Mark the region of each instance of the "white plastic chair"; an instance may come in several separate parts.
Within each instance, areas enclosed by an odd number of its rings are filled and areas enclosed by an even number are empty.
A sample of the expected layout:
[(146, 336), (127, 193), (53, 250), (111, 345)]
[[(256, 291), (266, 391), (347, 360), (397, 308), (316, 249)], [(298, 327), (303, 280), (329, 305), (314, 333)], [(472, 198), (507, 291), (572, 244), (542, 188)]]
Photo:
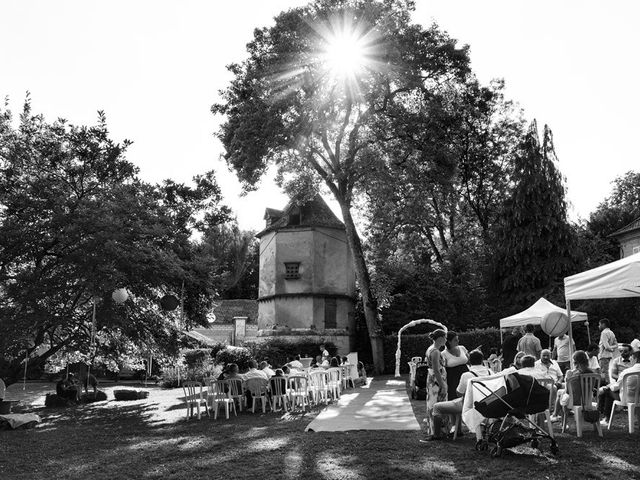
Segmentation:
[[(581, 374), (579, 377), (581, 392), (581, 397), (574, 400), (573, 387), (574, 383), (573, 378), (567, 382), (567, 392), (569, 396), (569, 403), (563, 410), (562, 434), (566, 428), (568, 417), (567, 410), (573, 410), (576, 424), (577, 436), (582, 437), (584, 422), (585, 424), (584, 411), (590, 411), (597, 410), (597, 393), (601, 379), (600, 375), (596, 374)], [(599, 419), (592, 423), (600, 436), (603, 437), (602, 429)]]
[(328, 390), (334, 400), (338, 400), (340, 398), (342, 385), (342, 370), (338, 367), (329, 368), (326, 372), (327, 374), (327, 384)]
[(229, 382), (225, 380), (216, 381), (215, 379), (209, 382), (208, 399), (210, 405), (214, 412), (214, 419), (217, 419), (219, 407), (224, 405), (226, 418), (229, 419), (230, 413), (230, 409), (233, 409), (234, 414), (237, 416), (234, 399), (230, 396), (230, 389)]
[(238, 402), (238, 406), (241, 412), (243, 411), (243, 406), (246, 405), (246, 397), (244, 393), (244, 383), (241, 379), (235, 378), (225, 380), (228, 382), (229, 390), (229, 395), (233, 400)]
[(275, 376), (269, 380), (271, 407), (272, 411), (277, 411), (278, 406), (281, 404), (285, 412), (288, 411), (288, 402), (287, 383), (287, 379), (283, 376), (279, 377)]
[(310, 408), (309, 393), (309, 386), (307, 376), (291, 375), (288, 380), (290, 401), (292, 410), (294, 410), (299, 403), (304, 413), (305, 405)]
[(197, 409), (197, 413), (198, 419), (201, 419), (200, 405), (204, 404), (207, 416), (210, 416), (208, 406), (207, 400), (203, 398), (203, 387), (201, 382), (191, 381), (186, 381), (182, 386), (185, 397), (185, 401), (187, 408), (187, 419), (194, 417), (194, 409)]
[(251, 392), (252, 398), (252, 413), (255, 413), (255, 408), (257, 400), (261, 401), (263, 413), (266, 413), (267, 393), (267, 386), (268, 382), (266, 379), (256, 378), (252, 378), (245, 381), (245, 386), (247, 390)]
[[(640, 392), (640, 372), (636, 372), (625, 375), (624, 382), (620, 390), (620, 400), (614, 400), (608, 424), (608, 430), (610, 430), (614, 414), (617, 406), (623, 407), (626, 406), (628, 410), (628, 430), (630, 434), (634, 433), (634, 429), (636, 406), (639, 406)], [(634, 394), (630, 396), (628, 393), (633, 384), (635, 384), (635, 390)]]
[(326, 404), (328, 403), (328, 394), (329, 390), (328, 383), (328, 376), (327, 371), (321, 370), (309, 372), (309, 390), (312, 396), (314, 405), (318, 405), (321, 400)]

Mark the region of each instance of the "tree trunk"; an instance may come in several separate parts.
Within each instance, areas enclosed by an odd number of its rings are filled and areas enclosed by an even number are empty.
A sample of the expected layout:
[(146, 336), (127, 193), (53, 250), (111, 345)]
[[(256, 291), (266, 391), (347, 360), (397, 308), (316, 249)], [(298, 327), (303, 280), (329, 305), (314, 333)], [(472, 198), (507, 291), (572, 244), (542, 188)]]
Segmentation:
[(359, 284), (363, 300), (363, 304), (366, 323), (371, 343), (374, 366), (374, 373), (381, 374), (384, 372), (384, 363), (382, 330), (379, 323), (376, 298), (372, 294), (370, 276), (365, 261), (361, 242), (352, 218), (349, 206), (343, 199), (337, 198), (340, 205), (346, 229), (347, 242), (353, 258), (356, 276)]

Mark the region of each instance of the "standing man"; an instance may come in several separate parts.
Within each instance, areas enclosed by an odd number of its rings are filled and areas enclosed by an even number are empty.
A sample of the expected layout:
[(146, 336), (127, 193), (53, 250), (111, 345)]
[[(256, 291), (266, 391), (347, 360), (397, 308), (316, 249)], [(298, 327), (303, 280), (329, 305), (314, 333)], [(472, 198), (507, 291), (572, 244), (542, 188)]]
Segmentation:
[(556, 359), (559, 366), (563, 374), (563, 376), (570, 367), (570, 349), (569, 342), (571, 341), (572, 351), (576, 351), (575, 342), (569, 338), (569, 336), (563, 333), (554, 339), (554, 346), (552, 354), (553, 358)]
[(604, 318), (599, 321), (599, 329), (601, 330), (601, 334), (599, 344), (599, 361), (601, 374), (605, 377), (604, 382), (606, 385), (611, 381), (609, 375), (609, 367), (611, 359), (613, 358), (618, 346), (616, 338), (614, 334), (610, 329), (610, 321), (606, 318)]
[(542, 349), (540, 340), (536, 337), (535, 337), (533, 332), (535, 328), (533, 324), (527, 324), (525, 327), (525, 334), (519, 341), (517, 345), (517, 350), (523, 352), (527, 355), (533, 356), (536, 360), (541, 358), (540, 356)]
[(320, 344), (320, 348), (322, 360), (323, 363), (326, 359), (327, 363), (329, 360), (329, 353), (326, 349), (324, 344), (322, 344), (321, 346)]

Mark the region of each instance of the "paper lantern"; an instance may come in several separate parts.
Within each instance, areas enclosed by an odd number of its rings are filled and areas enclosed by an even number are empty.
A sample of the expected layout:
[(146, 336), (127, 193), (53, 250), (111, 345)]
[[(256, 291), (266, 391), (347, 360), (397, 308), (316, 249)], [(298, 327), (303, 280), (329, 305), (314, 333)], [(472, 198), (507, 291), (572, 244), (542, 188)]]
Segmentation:
[(160, 304), (164, 311), (171, 311), (175, 310), (178, 306), (179, 305), (179, 301), (177, 297), (173, 295), (168, 294), (168, 295), (163, 296), (160, 301)]
[(567, 332), (569, 328), (569, 320), (567, 314), (563, 312), (550, 312), (543, 317), (541, 321), (541, 327), (544, 332), (548, 335), (552, 337), (556, 337)]
[(128, 299), (129, 295), (128, 291), (124, 288), (120, 288), (115, 290), (112, 294), (112, 298), (115, 303), (119, 304), (123, 304)]

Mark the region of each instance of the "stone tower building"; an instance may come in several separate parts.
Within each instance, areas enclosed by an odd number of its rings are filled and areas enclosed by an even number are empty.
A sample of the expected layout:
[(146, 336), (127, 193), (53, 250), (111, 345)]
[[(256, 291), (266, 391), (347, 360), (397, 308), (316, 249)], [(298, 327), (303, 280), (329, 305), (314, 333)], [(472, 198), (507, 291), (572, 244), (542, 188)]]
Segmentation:
[(256, 235), (260, 240), (259, 292), (258, 305), (258, 336), (296, 337), (302, 335), (320, 335), (324, 340), (334, 342), (342, 355), (353, 350), (355, 289), (355, 276), (352, 259), (347, 244), (344, 224), (333, 213), (318, 194), (314, 199), (301, 204), (293, 200), (282, 210), (267, 208), (265, 214), (266, 228)]

